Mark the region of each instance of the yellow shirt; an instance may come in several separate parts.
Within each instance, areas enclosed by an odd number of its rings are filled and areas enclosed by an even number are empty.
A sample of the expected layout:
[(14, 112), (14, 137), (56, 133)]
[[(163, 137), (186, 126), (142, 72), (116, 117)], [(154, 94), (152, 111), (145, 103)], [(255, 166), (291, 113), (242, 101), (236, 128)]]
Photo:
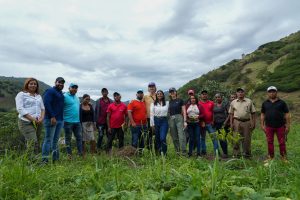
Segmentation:
[(156, 99), (156, 94), (152, 95), (148, 94), (144, 96), (144, 99), (143, 99), (146, 105), (147, 114), (147, 118), (150, 118), (150, 106), (152, 102), (153, 104)]
[(249, 98), (245, 98), (242, 100), (236, 99), (232, 101), (230, 105), (229, 112), (231, 114), (233, 114), (233, 117), (242, 120), (246, 120), (250, 119), (251, 114), (255, 113), (256, 111), (256, 110), (252, 101), (253, 100), (247, 99)]

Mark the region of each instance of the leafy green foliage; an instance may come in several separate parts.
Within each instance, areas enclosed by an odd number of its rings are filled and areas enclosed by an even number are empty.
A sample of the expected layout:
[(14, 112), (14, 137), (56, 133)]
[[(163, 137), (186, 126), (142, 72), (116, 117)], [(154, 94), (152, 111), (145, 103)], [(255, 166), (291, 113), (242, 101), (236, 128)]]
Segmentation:
[[(192, 88), (198, 91), (206, 81), (211, 80), (224, 84), (232, 90), (238, 87), (243, 87), (248, 91), (252, 90), (257, 91), (265, 90), (267, 86), (275, 85), (281, 90), (279, 91), (290, 92), (295, 91), (300, 89), (299, 71), (300, 63), (300, 31), (278, 41), (268, 43), (260, 46), (257, 50), (250, 54), (246, 55), (241, 59), (235, 59), (226, 64), (221, 66), (217, 69), (211, 71), (194, 80), (190, 81), (179, 89), (179, 93), (182, 94), (188, 90), (186, 89)], [(263, 69), (258, 66), (254, 64), (260, 62), (266, 65)], [(272, 66), (276, 67), (274, 71), (271, 70)], [(275, 63), (280, 60), (279, 64)], [(250, 64), (252, 68), (249, 68)]]
[[(76, 157), (70, 162), (64, 152), (61, 153), (61, 159), (58, 163), (41, 166), (39, 162), (33, 162), (30, 158), (29, 152), (21, 149), (18, 153), (14, 150), (8, 150), (0, 155), (0, 199), (183, 199), (237, 199), (300, 199), (299, 189), (300, 185), (300, 159), (298, 155), (300, 151), (300, 142), (297, 138), (299, 134), (300, 126), (293, 124), (287, 144), (289, 163), (284, 163), (279, 160), (277, 145), (276, 150), (277, 158), (265, 167), (263, 161), (266, 150), (266, 140), (262, 131), (256, 129), (253, 134), (253, 160), (235, 159), (221, 160), (217, 158), (213, 160), (202, 158), (189, 158), (176, 155), (170, 138), (168, 138), (168, 155), (164, 157), (158, 157), (145, 150), (143, 156), (133, 157), (112, 157), (105, 154), (93, 156), (89, 155), (84, 159)], [(6, 115), (0, 121), (9, 120), (4, 124), (10, 124), (8, 130), (12, 132), (10, 135), (18, 134), (14, 127), (16, 114)], [(212, 155), (212, 145), (207, 136), (208, 151)], [(0, 130), (4, 133), (2, 123)], [(41, 154), (36, 159), (41, 160)], [(127, 139), (131, 136), (126, 134)]]

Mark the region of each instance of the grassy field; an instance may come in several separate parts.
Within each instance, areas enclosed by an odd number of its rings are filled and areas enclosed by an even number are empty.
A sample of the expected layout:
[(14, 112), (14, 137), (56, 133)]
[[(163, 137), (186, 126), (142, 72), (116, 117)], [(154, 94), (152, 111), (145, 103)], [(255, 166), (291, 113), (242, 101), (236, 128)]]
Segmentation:
[[(268, 199), (300, 199), (300, 159), (299, 155), (300, 149), (300, 142), (298, 138), (300, 131), (300, 125), (293, 125), (287, 144), (289, 163), (281, 162), (278, 155), (278, 146), (276, 141), (276, 159), (267, 166), (263, 163), (266, 153), (266, 144), (264, 134), (259, 130), (255, 130), (253, 134), (253, 160), (236, 159), (220, 160), (216, 159), (212, 160), (201, 158), (189, 158), (176, 156), (169, 137), (168, 154), (166, 158), (153, 156), (148, 150), (144, 150), (144, 155), (139, 157), (111, 157), (105, 154), (94, 156), (87, 156), (84, 160), (78, 157), (71, 161), (67, 159), (65, 153), (61, 152), (61, 159), (58, 163), (41, 166), (39, 162), (33, 162), (28, 159), (28, 154), (14, 151), (6, 151), (0, 158), (0, 199)], [(212, 153), (211, 141), (207, 141), (208, 149)]]

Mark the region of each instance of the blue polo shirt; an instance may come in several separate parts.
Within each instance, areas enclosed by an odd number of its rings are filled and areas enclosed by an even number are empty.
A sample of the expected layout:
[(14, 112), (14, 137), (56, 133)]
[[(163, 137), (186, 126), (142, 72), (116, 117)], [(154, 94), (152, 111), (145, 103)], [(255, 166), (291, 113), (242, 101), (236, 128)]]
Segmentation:
[(79, 98), (75, 95), (73, 95), (68, 92), (64, 94), (64, 120), (65, 122), (74, 123), (80, 122), (80, 118), (79, 114), (80, 104)]

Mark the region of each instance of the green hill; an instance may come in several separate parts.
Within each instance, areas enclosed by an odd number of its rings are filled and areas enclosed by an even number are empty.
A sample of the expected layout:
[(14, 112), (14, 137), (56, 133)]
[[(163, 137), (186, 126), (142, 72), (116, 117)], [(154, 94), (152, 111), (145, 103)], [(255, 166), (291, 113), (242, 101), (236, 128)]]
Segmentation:
[(243, 55), (241, 59), (235, 59), (224, 65), (203, 75), (200, 77), (190, 81), (179, 89), (179, 94), (183, 97), (187, 96), (186, 91), (192, 88), (199, 92), (203, 84), (204, 84), (209, 80), (215, 81), (219, 83), (230, 90), (233, 90), (238, 87), (244, 87), (249, 93), (259, 107), (265, 97), (264, 92), (268, 86), (273, 85), (279, 89), (281, 97), (289, 102), (290, 107), (297, 116), (300, 111), (299, 109), (300, 103), (300, 35), (300, 31), (299, 31), (279, 40), (261, 45), (258, 49), (251, 53), (246, 55)]
[[(26, 78), (22, 78), (8, 77), (0, 76), (0, 111), (9, 111), (15, 108), (15, 101), (14, 99), (18, 92), (20, 92), (22, 89)], [(40, 93), (43, 94), (43, 93), (46, 89), (50, 87), (50, 86), (41, 81), (39, 81), (40, 89)]]

